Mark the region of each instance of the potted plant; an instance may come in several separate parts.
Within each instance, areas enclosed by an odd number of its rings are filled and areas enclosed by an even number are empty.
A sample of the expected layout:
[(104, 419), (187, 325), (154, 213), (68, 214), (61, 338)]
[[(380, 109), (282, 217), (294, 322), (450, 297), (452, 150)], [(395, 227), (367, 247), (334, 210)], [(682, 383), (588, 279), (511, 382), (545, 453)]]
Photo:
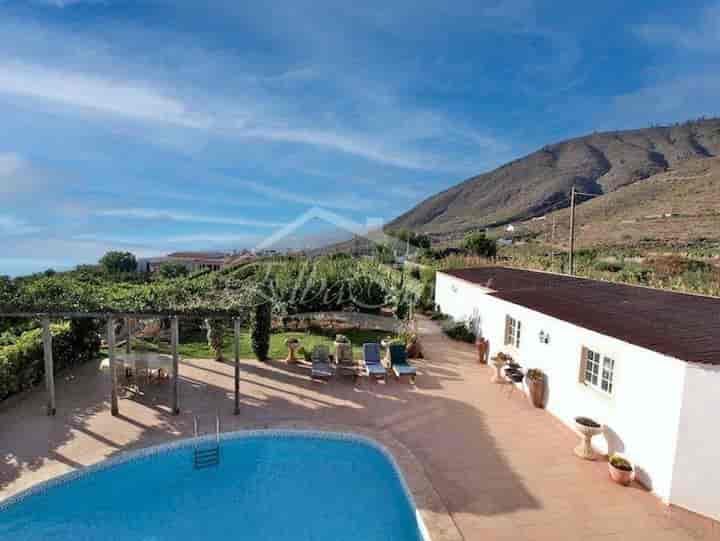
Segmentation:
[(297, 351), (297, 354), (301, 356), (305, 361), (305, 362), (310, 363), (312, 362), (312, 356), (311, 351), (308, 350), (302, 346), (301, 345)]
[(543, 408), (544, 404), (545, 386), (545, 380), (546, 378), (544, 372), (538, 369), (529, 369), (526, 374), (525, 379), (528, 389), (528, 397), (532, 405), (537, 408)]
[(630, 485), (634, 477), (635, 471), (631, 462), (625, 458), (617, 454), (613, 454), (609, 458), (608, 466), (611, 479), (615, 482), (621, 485), (626, 486)]
[(415, 334), (410, 334), (408, 338), (407, 349), (408, 357), (412, 359), (419, 359), (423, 358), (422, 348), (418, 336)]
[(576, 430), (581, 437), (580, 443), (575, 447), (574, 451), (577, 456), (586, 460), (596, 460), (596, 454), (592, 447), (591, 441), (593, 437), (603, 432), (603, 426), (599, 423), (587, 417), (578, 417), (574, 418)]
[(288, 349), (288, 354), (286, 362), (291, 363), (297, 363), (298, 360), (296, 356), (296, 352), (300, 347), (300, 343), (299, 339), (292, 337), (285, 339), (285, 344)]

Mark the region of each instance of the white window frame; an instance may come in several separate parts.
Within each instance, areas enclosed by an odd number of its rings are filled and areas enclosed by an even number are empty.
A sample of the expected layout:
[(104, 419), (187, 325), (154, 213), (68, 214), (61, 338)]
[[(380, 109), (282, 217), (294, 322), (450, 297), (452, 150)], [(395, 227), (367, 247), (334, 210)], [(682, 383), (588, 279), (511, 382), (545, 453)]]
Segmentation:
[(508, 345), (517, 349), (519, 349), (521, 343), (522, 329), (522, 325), (520, 320), (509, 315), (508, 316), (509, 327), (508, 336), (509, 340)]
[(599, 392), (609, 396), (613, 395), (615, 383), (615, 359), (609, 356), (592, 349), (586, 347), (587, 357), (584, 359), (582, 379), (587, 386), (591, 387)]

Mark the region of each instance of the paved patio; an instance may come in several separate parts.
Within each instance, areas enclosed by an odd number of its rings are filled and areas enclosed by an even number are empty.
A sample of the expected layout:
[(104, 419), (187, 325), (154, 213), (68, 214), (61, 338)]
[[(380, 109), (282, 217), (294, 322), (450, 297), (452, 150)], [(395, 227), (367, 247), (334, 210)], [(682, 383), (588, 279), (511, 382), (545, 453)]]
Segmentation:
[(571, 452), (577, 437), (546, 411), (533, 409), (518, 391), (489, 383), (489, 368), (476, 364), (473, 347), (447, 340), (432, 321), (422, 320), (419, 327), (427, 360), (416, 362), (420, 372), (416, 389), (405, 383), (351, 385), (351, 381), (310, 382), (306, 369), (275, 361), (265, 365), (251, 360), (242, 362), (241, 383), (242, 415), (233, 417), (233, 366), (206, 360), (184, 360), (181, 366), (181, 416), (169, 415), (169, 386), (151, 386), (144, 396), (129, 395), (120, 401), (120, 417), (109, 415), (109, 377), (94, 366), (82, 366), (71, 379), (58, 378), (56, 418), (44, 416), (44, 394), (35, 392), (15, 406), (0, 412), (0, 499), (73, 468), (97, 462), (119, 452), (191, 435), (193, 415), (200, 415), (201, 428), (212, 429), (216, 412), (220, 413), (223, 430), (282, 425), (333, 426), (384, 433), (402, 444), (414, 454), (464, 540), (513, 539), (518, 541), (551, 539), (654, 540), (720, 539), (718, 528), (681, 510), (669, 509), (640, 487), (621, 488), (609, 481), (605, 464), (579, 461)]

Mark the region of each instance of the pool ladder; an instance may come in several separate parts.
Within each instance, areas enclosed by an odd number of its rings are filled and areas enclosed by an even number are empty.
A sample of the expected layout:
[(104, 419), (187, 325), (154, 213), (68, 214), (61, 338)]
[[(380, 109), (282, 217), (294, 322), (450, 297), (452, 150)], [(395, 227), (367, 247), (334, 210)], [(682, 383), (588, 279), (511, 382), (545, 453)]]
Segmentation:
[[(216, 435), (214, 445), (207, 446), (203, 446), (201, 442), (197, 442), (193, 451), (193, 464), (195, 469), (202, 469), (219, 466), (220, 460), (220, 425), (219, 416), (216, 414)], [(194, 415), (194, 434), (197, 439), (199, 437), (198, 422), (198, 417)]]

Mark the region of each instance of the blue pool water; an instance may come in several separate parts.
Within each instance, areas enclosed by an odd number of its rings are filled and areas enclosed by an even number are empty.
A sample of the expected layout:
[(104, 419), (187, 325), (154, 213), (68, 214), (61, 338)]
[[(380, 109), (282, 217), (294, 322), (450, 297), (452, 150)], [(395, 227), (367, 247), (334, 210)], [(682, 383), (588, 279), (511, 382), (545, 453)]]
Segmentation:
[(192, 466), (192, 447), (165, 451), (103, 468), (28, 496), (0, 510), (0, 541), (55, 541), (188, 541), (192, 540), (293, 541), (422, 541), (415, 512), (393, 464), (382, 451), (363, 441), (295, 434), (280, 435), (257, 435), (221, 441), (221, 461), (218, 467), (196, 470)]

